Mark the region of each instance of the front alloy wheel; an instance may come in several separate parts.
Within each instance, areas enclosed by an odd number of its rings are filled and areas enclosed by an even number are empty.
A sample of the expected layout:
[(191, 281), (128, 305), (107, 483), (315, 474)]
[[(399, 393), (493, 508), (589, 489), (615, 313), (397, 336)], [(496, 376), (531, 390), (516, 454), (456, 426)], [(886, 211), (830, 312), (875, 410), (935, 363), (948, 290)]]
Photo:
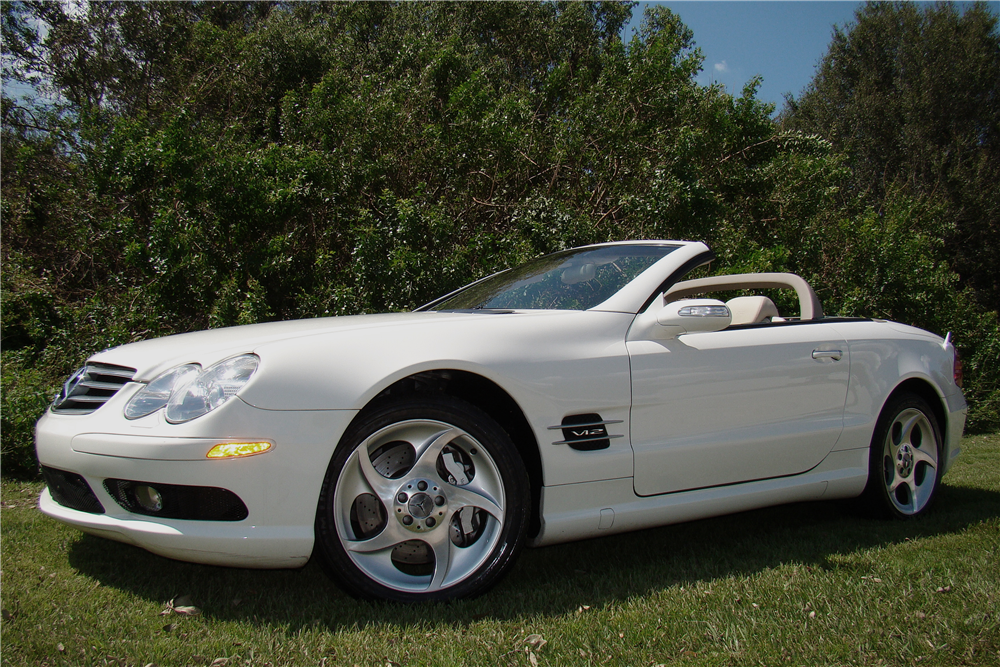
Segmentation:
[(510, 438), (493, 420), (473, 406), (449, 397), (431, 396), (386, 404), (368, 413), (349, 429), (331, 462), (317, 512), (316, 547), (329, 573), (349, 592), (360, 597), (411, 601), (465, 597), (485, 592), (512, 563), (523, 542), (529, 508), (527, 476)]

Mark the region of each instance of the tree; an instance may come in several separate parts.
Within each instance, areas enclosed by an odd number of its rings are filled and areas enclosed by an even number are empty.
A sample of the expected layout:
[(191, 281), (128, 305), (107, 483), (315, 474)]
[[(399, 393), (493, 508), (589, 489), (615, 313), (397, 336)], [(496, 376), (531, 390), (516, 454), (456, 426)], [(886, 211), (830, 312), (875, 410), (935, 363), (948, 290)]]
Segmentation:
[(830, 48), (821, 63), (816, 77), (799, 100), (789, 99), (782, 116), (785, 127), (822, 134), (847, 156), (852, 176), (843, 194), (845, 203), (883, 209), (886, 198), (894, 192), (921, 198), (936, 197), (948, 205), (940, 212), (953, 227), (947, 238), (947, 254), (964, 283), (976, 289), (981, 303), (993, 308), (1000, 302), (1000, 273), (996, 269), (995, 251), (1000, 247), (1000, 131), (1000, 38), (996, 15), (982, 2), (962, 10), (953, 3), (942, 3), (924, 8), (916, 3), (869, 3), (857, 11), (855, 23), (835, 30)]
[[(690, 238), (708, 241), (729, 270), (793, 270), (811, 278), (838, 274), (842, 235), (821, 233), (831, 220), (844, 221), (836, 200), (844, 175), (843, 161), (827, 139), (776, 126), (752, 83), (738, 96), (695, 83), (702, 61), (691, 31), (665, 7), (648, 8), (639, 34), (626, 44), (619, 36), (634, 3), (600, 2), (410, 3), (100, 2), (7, 2), (3, 3), (4, 77), (48, 88), (48, 106), (3, 97), (2, 232), (3, 448), (31, 468), (30, 429), (46, 394), (94, 350), (157, 335), (267, 320), (412, 308), (471, 280), (544, 252), (592, 242), (633, 238)], [(877, 309), (865, 291), (897, 277), (877, 274), (858, 282), (857, 290), (825, 296)], [(893, 303), (903, 314), (925, 312)]]

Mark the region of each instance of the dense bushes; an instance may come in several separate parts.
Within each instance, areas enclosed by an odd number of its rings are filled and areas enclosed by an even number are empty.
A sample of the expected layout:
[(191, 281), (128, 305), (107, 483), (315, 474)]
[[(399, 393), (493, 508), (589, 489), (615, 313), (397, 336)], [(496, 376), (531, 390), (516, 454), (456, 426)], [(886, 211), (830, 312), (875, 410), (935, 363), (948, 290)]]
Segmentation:
[(999, 425), (996, 316), (953, 271), (955, 220), (949, 200), (902, 187), (889, 188), (877, 202), (851, 195), (852, 158), (811, 128), (775, 124), (752, 83), (738, 96), (693, 82), (701, 63), (691, 32), (665, 8), (649, 10), (640, 35), (625, 44), (618, 36), (630, 13), (629, 5), (590, 2), (531, 4), (102, 3), (75, 17), (57, 3), (4, 3), (5, 76), (26, 79), (44, 72), (41, 84), (57, 87), (61, 102), (44, 106), (3, 98), (2, 224), (3, 474), (31, 474), (30, 426), (61, 380), (95, 350), (141, 338), (256, 321), (412, 308), (468, 281), (537, 254), (578, 244), (624, 238), (691, 238), (712, 244), (726, 270), (795, 270), (815, 282), (827, 311), (891, 317), (939, 331), (953, 328), (965, 353), (973, 429)]

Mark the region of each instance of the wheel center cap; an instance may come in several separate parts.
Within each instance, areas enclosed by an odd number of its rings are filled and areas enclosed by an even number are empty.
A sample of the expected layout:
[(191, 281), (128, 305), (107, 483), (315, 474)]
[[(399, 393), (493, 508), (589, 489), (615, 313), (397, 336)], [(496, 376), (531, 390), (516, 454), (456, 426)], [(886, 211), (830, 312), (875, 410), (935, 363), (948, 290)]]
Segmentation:
[(908, 475), (912, 468), (914, 459), (913, 454), (909, 445), (905, 445), (899, 449), (897, 456), (897, 471), (904, 477)]
[(435, 507), (434, 499), (429, 495), (425, 493), (417, 493), (410, 498), (407, 504), (407, 508), (410, 515), (417, 519), (423, 519), (430, 516)]
[(446, 522), (448, 515), (448, 500), (442, 488), (442, 484), (431, 479), (422, 479), (418, 478), (409, 480), (399, 487), (394, 498), (393, 509), (398, 521), (408, 530), (416, 532), (421, 532), (432, 529)]

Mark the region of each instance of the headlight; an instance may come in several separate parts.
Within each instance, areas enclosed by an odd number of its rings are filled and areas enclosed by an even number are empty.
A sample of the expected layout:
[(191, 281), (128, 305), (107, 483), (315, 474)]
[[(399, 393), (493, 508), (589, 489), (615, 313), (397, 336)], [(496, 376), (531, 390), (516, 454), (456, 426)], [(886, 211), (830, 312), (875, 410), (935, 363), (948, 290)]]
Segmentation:
[(125, 417), (131, 420), (140, 418), (150, 414), (166, 406), (173, 391), (180, 388), (194, 377), (201, 371), (201, 366), (194, 364), (188, 364), (166, 371), (158, 376), (132, 397), (126, 406), (124, 413)]
[(247, 383), (259, 364), (257, 355), (247, 354), (228, 359), (206, 369), (189, 382), (172, 393), (167, 403), (166, 412), (167, 421), (173, 423), (181, 423), (197, 418), (217, 408), (238, 392)]

